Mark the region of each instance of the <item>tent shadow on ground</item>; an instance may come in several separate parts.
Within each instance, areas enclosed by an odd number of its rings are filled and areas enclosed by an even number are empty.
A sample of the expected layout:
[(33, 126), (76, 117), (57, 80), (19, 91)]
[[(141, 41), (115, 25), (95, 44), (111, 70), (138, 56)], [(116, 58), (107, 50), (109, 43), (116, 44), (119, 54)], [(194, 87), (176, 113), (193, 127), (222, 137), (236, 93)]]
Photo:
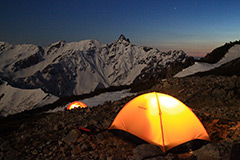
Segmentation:
[(174, 153), (178, 154), (188, 152), (192, 150), (193, 151), (194, 151), (211, 142), (208, 141), (199, 139), (195, 139), (190, 141), (189, 141), (177, 146), (173, 148), (166, 152), (169, 153)]
[(138, 145), (144, 144), (148, 144), (149, 143), (141, 139), (136, 136), (133, 136), (135, 135), (129, 133), (122, 130), (115, 129), (111, 129), (110, 131), (109, 129), (109, 132), (116, 136), (125, 141), (127, 141), (133, 144)]
[[(169, 150), (164, 154), (168, 155), (166, 154), (171, 153), (177, 154), (184, 153), (191, 151), (191, 150), (194, 151), (211, 142), (209, 142), (209, 141), (197, 139), (195, 139), (190, 141), (189, 141), (175, 147)], [(113, 135), (118, 137), (123, 140), (131, 143), (137, 146), (138, 145), (145, 144), (149, 144), (149, 143), (141, 139), (136, 136), (125, 131), (116, 129), (111, 129), (113, 130), (109, 130)], [(159, 148), (161, 149), (160, 146)]]

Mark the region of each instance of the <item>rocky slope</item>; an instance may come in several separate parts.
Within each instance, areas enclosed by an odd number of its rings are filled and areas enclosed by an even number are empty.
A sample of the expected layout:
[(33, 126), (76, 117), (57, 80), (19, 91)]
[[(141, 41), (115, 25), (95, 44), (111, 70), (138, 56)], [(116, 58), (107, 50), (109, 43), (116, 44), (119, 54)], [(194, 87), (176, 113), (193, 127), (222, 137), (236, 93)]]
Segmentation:
[[(49, 114), (45, 114), (37, 115), (26, 121), (19, 119), (19, 128), (5, 134), (1, 133), (0, 146), (0, 158), (3, 159), (109, 159), (140, 159), (163, 160), (167, 159), (171, 160), (182, 159), (209, 159), (216, 160), (214, 159), (232, 160), (239, 159), (240, 147), (240, 92), (240, 76), (225, 77), (221, 76), (204, 76), (200, 77), (172, 78), (165, 80), (160, 80), (155, 83), (152, 88), (143, 91), (140, 85), (134, 90), (138, 90), (140, 94), (153, 91), (160, 92), (172, 95), (180, 100), (192, 109), (202, 122), (210, 136), (212, 142), (203, 146), (196, 150), (188, 150), (191, 145), (187, 145), (187, 151), (180, 153), (176, 149), (168, 152), (164, 155), (158, 147), (146, 143), (142, 144), (139, 140), (133, 138), (121, 132), (115, 132), (107, 130), (115, 117), (120, 110), (133, 96), (114, 102), (105, 102), (105, 104), (94, 108), (80, 109)], [(77, 128), (82, 127), (91, 129), (91, 133)], [(11, 120), (8, 121), (4, 120), (5, 125), (11, 124)], [(1, 129), (5, 129), (1, 118)]]

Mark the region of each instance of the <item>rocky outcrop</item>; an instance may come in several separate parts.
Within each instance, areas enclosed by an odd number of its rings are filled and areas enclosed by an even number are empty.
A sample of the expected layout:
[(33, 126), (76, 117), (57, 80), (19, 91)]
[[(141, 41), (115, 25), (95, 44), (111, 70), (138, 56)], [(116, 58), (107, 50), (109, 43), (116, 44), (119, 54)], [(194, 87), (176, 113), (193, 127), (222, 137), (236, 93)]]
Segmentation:
[[(240, 103), (240, 77), (236, 76), (229, 77), (217, 76), (206, 76), (204, 77), (192, 77), (167, 79), (158, 81), (149, 89), (139, 92), (139, 94), (155, 91), (172, 95), (180, 100), (192, 109), (202, 122), (210, 136), (212, 142), (193, 150), (189, 149), (184, 152), (179, 153), (172, 151), (163, 154), (159, 148), (153, 145), (141, 142), (137, 142), (123, 134), (108, 130), (108, 128), (122, 107), (135, 96), (127, 97), (121, 100), (113, 102), (106, 102), (102, 105), (93, 108), (77, 109), (73, 110), (48, 114), (35, 115), (26, 121), (21, 121), (20, 117), (18, 130), (14, 130), (5, 135), (1, 134), (0, 143), (0, 158), (3, 159), (101, 159), (127, 159), (172, 160), (180, 159), (183, 160), (217, 159), (228, 160), (231, 158), (233, 160), (238, 158), (239, 151), (240, 131), (240, 113), (239, 109)], [(5, 127), (11, 125), (11, 121), (5, 121)], [(3, 124), (1, 119), (0, 128), (2, 130)], [(90, 132), (83, 129), (84, 128), (90, 129)]]
[(207, 54), (207, 55), (199, 60), (201, 62), (212, 63), (216, 63), (227, 53), (229, 49), (235, 45), (240, 44), (240, 41), (236, 41), (234, 42), (226, 43), (222, 46), (219, 47), (215, 49), (211, 52)]

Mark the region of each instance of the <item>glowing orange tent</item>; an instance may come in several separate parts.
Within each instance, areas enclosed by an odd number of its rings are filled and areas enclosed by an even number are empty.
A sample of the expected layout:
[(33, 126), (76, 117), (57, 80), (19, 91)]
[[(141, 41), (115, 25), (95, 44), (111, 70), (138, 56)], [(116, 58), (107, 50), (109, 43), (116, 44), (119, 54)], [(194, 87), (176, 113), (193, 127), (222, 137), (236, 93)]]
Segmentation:
[(192, 111), (185, 105), (174, 97), (165, 94), (153, 92), (138, 96), (126, 104), (118, 114), (109, 129), (118, 129), (123, 130), (132, 134), (150, 143), (158, 146), (165, 152), (168, 150), (181, 144), (195, 139), (210, 140), (210, 139), (204, 127), (200, 121)]
[(85, 108), (88, 106), (82, 102), (78, 101), (75, 101), (71, 103), (67, 106), (67, 110), (69, 110), (77, 108)]

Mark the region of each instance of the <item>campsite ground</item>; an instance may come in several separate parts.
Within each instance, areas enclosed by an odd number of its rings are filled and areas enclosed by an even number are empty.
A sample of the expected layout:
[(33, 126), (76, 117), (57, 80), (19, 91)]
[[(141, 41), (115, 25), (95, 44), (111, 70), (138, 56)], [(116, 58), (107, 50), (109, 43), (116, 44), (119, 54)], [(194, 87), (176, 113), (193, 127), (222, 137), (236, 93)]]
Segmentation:
[[(175, 78), (157, 81), (151, 88), (142, 90), (142, 86), (135, 87), (139, 94), (155, 91), (165, 93), (174, 96), (191, 108), (202, 122), (210, 136), (212, 141), (197, 150), (184, 153), (168, 153), (163, 155), (160, 149), (148, 144), (139, 144), (140, 141), (129, 138), (129, 135), (124, 135), (107, 130), (117, 114), (124, 105), (135, 96), (131, 96), (114, 102), (107, 102), (94, 108), (78, 109), (41, 115), (25, 120), (19, 119), (22, 123), (18, 129), (13, 131), (8, 135), (2, 135), (0, 139), (0, 159), (110, 159), (189, 159), (237, 159), (240, 152), (240, 76), (234, 76), (228, 77), (220, 76), (205, 76), (201, 77), (195, 77)], [(92, 133), (77, 129), (80, 127), (85, 127), (91, 129)], [(5, 126), (10, 125), (12, 121), (7, 121)]]

